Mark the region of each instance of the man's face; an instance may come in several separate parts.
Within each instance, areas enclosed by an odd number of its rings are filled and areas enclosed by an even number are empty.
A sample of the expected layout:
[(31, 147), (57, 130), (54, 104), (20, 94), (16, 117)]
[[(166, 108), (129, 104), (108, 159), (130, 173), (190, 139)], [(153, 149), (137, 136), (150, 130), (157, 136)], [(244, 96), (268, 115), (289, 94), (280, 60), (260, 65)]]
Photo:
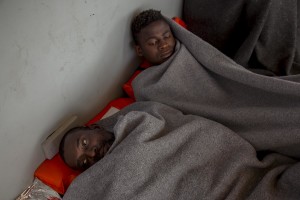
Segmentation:
[(153, 22), (141, 30), (141, 31), (137, 36), (138, 45), (136, 45), (136, 51), (138, 55), (144, 57), (146, 60), (152, 64), (157, 65), (162, 63), (168, 59), (173, 53), (175, 48), (176, 43), (170, 28), (168, 24), (164, 21), (163, 20), (160, 20)]
[(66, 164), (70, 167), (74, 169), (79, 169), (84, 170), (91, 166), (102, 158), (103, 158), (111, 146), (114, 140), (113, 134), (104, 130), (100, 129), (93, 129), (89, 130), (79, 130), (74, 133), (67, 136), (65, 140), (64, 149), (64, 156)]

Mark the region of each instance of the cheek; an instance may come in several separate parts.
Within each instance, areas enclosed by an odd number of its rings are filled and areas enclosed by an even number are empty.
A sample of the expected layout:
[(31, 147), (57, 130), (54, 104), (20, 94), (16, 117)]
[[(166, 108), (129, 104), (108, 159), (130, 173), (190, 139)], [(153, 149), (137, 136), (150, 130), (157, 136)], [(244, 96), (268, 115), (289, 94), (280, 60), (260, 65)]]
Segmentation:
[(173, 36), (170, 40), (170, 47), (171, 45), (174, 49), (176, 42), (174, 37)]
[(157, 48), (155, 47), (149, 47), (145, 49), (145, 55), (147, 55), (149, 57), (156, 57), (158, 53)]

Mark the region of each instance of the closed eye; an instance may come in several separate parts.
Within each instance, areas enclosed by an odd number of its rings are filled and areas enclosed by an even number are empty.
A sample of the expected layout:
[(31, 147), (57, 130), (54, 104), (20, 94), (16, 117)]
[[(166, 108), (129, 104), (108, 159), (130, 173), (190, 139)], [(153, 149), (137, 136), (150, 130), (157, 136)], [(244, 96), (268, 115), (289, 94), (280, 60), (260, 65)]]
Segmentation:
[(164, 38), (170, 38), (171, 36), (171, 34), (170, 33), (166, 33), (164, 36)]
[(147, 43), (149, 46), (153, 46), (157, 45), (158, 41), (154, 39), (151, 39), (147, 41)]

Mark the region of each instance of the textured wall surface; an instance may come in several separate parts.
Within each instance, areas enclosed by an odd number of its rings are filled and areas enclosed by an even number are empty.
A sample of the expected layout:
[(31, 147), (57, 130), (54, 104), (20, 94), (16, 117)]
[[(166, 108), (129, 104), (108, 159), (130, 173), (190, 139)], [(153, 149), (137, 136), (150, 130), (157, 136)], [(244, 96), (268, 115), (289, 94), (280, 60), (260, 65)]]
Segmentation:
[(143, 9), (153, 8), (161, 10), (163, 14), (170, 17), (181, 15), (182, 0), (149, 0), (101, 0), (62, 1), (56, 0), (49, 1), (43, 0), (0, 0), (0, 118), (0, 150), (1, 166), (0, 176), (1, 184), (0, 189), (1, 199), (13, 199), (32, 182), (34, 170), (44, 159), (41, 147), (41, 143), (58, 125), (61, 121), (74, 114), (78, 115), (82, 124), (92, 117), (104, 107), (106, 103), (122, 94), (121, 86), (130, 76), (135, 69), (137, 61), (133, 50), (129, 27), (132, 16)]

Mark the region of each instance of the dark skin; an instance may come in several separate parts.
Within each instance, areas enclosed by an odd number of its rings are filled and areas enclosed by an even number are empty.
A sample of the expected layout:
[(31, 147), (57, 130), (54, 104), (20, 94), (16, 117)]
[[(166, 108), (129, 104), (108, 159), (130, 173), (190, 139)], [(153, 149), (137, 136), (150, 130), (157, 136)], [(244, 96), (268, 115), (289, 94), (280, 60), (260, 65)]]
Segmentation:
[[(91, 166), (102, 158), (108, 151), (111, 146), (114, 137), (112, 133), (101, 130), (93, 129), (91, 130), (80, 130), (70, 135), (65, 139), (64, 152), (64, 156), (66, 164), (70, 167), (74, 169), (84, 170)], [(153, 65), (158, 65), (166, 61), (174, 52), (176, 42), (171, 30), (168, 24), (163, 20), (159, 20), (154, 22), (153, 22), (141, 30), (141, 32), (137, 35), (137, 39), (138, 43), (135, 47), (138, 55), (145, 58), (149, 62)]]
[(79, 130), (74, 133), (67, 136), (65, 140), (64, 151), (64, 156), (66, 164), (70, 167), (77, 170), (84, 170), (88, 168), (104, 157), (108, 151), (112, 144), (114, 140), (114, 136), (111, 132), (101, 129), (94, 128), (90, 130)]
[(138, 45), (137, 43), (135, 47), (138, 56), (143, 57), (149, 62), (153, 65), (158, 65), (164, 62), (174, 53), (176, 42), (169, 25), (163, 20), (159, 20), (151, 23), (147, 26), (141, 30), (141, 31), (137, 36)]

